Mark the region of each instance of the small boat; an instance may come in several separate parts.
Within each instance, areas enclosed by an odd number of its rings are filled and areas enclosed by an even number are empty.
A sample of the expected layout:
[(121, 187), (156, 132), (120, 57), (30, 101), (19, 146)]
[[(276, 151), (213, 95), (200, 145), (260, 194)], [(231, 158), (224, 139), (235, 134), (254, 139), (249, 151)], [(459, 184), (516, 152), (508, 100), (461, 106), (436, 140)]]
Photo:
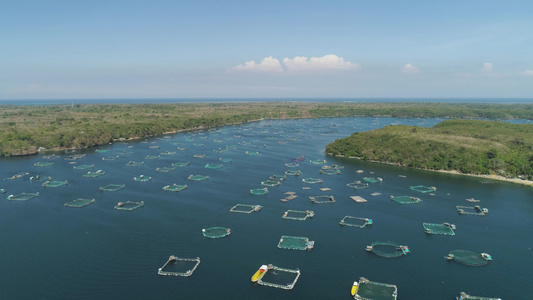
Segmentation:
[(358, 286), (358, 282), (356, 281), (354, 281), (351, 291), (351, 295), (354, 296), (355, 296), (355, 295), (357, 292)]
[(252, 282), (256, 282), (262, 278), (266, 273), (268, 269), (268, 266), (266, 265), (262, 265), (254, 275), (252, 276), (251, 280)]
[(481, 253), (481, 255), (485, 260), (490, 261), (492, 260), (492, 258), (490, 254), (486, 253)]

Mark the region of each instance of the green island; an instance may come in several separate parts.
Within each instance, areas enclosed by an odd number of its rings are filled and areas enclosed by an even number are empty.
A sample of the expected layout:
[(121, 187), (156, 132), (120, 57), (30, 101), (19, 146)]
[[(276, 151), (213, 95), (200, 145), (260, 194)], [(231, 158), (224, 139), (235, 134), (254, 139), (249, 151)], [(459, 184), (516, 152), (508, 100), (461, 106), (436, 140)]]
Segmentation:
[(514, 124), (498, 121), (474, 120), (461, 120), (455, 119), (441, 122), (430, 128), (400, 125), (387, 126), (381, 129), (364, 132), (355, 133), (348, 137), (340, 139), (326, 146), (326, 152), (330, 155), (343, 156), (422, 169), (445, 171), (456, 171), (460, 173), (477, 175), (488, 174), (506, 178), (518, 178), (526, 180), (533, 180), (533, 124)]
[(54, 150), (81, 149), (107, 144), (117, 140), (131, 140), (189, 130), (204, 129), (265, 119), (317, 118), (328, 117), (386, 117), (451, 118), (511, 119), (533, 119), (533, 105), (523, 104), (401, 103), (298, 102), (243, 102), (239, 103), (189, 103), (167, 104), (86, 104), (64, 105), (34, 105), (30, 106), (4, 105), (0, 106), (0, 156), (32, 155), (42, 151)]

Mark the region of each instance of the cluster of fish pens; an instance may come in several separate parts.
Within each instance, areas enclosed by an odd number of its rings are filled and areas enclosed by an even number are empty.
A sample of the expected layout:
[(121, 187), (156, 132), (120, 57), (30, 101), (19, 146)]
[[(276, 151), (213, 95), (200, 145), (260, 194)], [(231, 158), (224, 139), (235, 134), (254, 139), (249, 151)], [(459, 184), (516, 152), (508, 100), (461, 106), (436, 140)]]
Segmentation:
[[(327, 181), (327, 177), (342, 174), (343, 166), (333, 164), (329, 166), (324, 159), (308, 159), (301, 154), (284, 163), (285, 172), (268, 176), (256, 186), (248, 190), (253, 197), (267, 195), (270, 188), (279, 188), (288, 177), (301, 181), (304, 190), (309, 189), (311, 185), (320, 185)], [(189, 151), (189, 147), (204, 146), (194, 140), (210, 138), (209, 132), (197, 132), (192, 134), (187, 134), (186, 143), (174, 142), (177, 151), (161, 151), (159, 145), (150, 144), (149, 149), (155, 152), (145, 156), (146, 161), (127, 161), (123, 166), (130, 167), (139, 167), (167, 157), (179, 156), (181, 160), (173, 162), (166, 166), (159, 166), (154, 169), (161, 174), (175, 172), (177, 168), (185, 168), (192, 165), (180, 151)], [(289, 290), (294, 288), (301, 274), (299, 269), (284, 268), (265, 263), (253, 274), (251, 281), (262, 285)], [(396, 299), (398, 292), (396, 285), (371, 281), (363, 277), (353, 283), (351, 293), (355, 299), (373, 299), (386, 295), (382, 299)], [(80, 175), (87, 180), (98, 180), (107, 174), (102, 170), (93, 171), (95, 164), (78, 164), (86, 155), (70, 154), (65, 156), (52, 154), (41, 156), (47, 161), (39, 161), (33, 165), (38, 168), (53, 168), (56, 160), (64, 159), (76, 170), (83, 170), (88, 172)], [(229, 151), (239, 151), (239, 146), (251, 146), (268, 140), (242, 141), (240, 135), (224, 136), (216, 129), (215, 142), (219, 143), (232, 140), (237, 141), (237, 145), (229, 145), (213, 150), (218, 161), (205, 163), (205, 169), (222, 170), (225, 164), (231, 163), (232, 159), (217, 156)], [(164, 265), (158, 269), (158, 275), (190, 277), (200, 264), (200, 258), (185, 258), (171, 255)], [(375, 241), (366, 247), (366, 251), (388, 258), (400, 257), (411, 253), (408, 246), (387, 241)], [(480, 254), (465, 250), (453, 250), (445, 258), (470, 266), (480, 266), (485, 265), (493, 258), (487, 253)], [(316, 244), (307, 237), (282, 235), (277, 247), (281, 249), (298, 250), (312, 250)], [(448, 223), (439, 224), (423, 223), (423, 229), (428, 234), (455, 235), (456, 226)], [(345, 215), (338, 223), (342, 226), (361, 228), (369, 227), (374, 223), (371, 218)], [(313, 211), (288, 209), (280, 216), (283, 220), (304, 221), (315, 216)], [(361, 179), (345, 185), (355, 191), (384, 183), (381, 177), (362, 177)], [(233, 230), (220, 225), (202, 229), (203, 237), (215, 239), (229, 236)], [(230, 208), (228, 212), (249, 214), (259, 211), (264, 207), (256, 204), (237, 204)], [(145, 201), (125, 201), (116, 203), (113, 209), (131, 211), (144, 207)], [(317, 173), (325, 178), (308, 177), (299, 179), (303, 172), (297, 168), (302, 164), (317, 165)], [(80, 197), (64, 204), (65, 207), (82, 208), (94, 203), (98, 197), (84, 198)], [(421, 199), (411, 195), (390, 196), (391, 201), (404, 205), (421, 203)], [(456, 206), (459, 213), (483, 216), (488, 214), (488, 209), (479, 207)], [(333, 195), (316, 195), (307, 197), (312, 204), (333, 204), (337, 201)], [(94, 152), (103, 154), (102, 161), (124, 159), (130, 152), (125, 151), (109, 156), (109, 149), (98, 149)], [(10, 194), (7, 199), (11, 201), (26, 201), (40, 196), (40, 192), (34, 193), (23, 192), (17, 195)], [(112, 183), (99, 187), (100, 192), (116, 192), (126, 188), (126, 183)], [(7, 178), (13, 181), (30, 175), (30, 181), (40, 181), (40, 176), (37, 171), (19, 173)], [(55, 180), (49, 178), (41, 184), (44, 188), (59, 188), (69, 183), (65, 180)], [(433, 195), (437, 188), (419, 185), (410, 187), (411, 191), (427, 195)], [(163, 186), (161, 190), (179, 192), (189, 187), (183, 182)], [(191, 174), (181, 180), (198, 181), (208, 180), (210, 176), (198, 174)], [(131, 178), (136, 182), (150, 182), (153, 177), (140, 174)], [(281, 202), (288, 202), (297, 198), (296, 192), (287, 191)], [(196, 162), (213, 156), (203, 153), (196, 153), (190, 156)], [(244, 151), (242, 155), (253, 156), (261, 156), (261, 151), (255, 151), (256, 145), (253, 150)], [(456, 299), (478, 299), (461, 291)], [(356, 203), (364, 203), (368, 201), (359, 196), (349, 196)], [(279, 144), (289, 143), (291, 139), (287, 136), (276, 141)], [(324, 192), (329, 192), (330, 188), (319, 188)], [(1, 189), (1, 193), (6, 193), (6, 189)], [(374, 197), (381, 193), (373, 193)], [(359, 174), (365, 172), (360, 169)]]

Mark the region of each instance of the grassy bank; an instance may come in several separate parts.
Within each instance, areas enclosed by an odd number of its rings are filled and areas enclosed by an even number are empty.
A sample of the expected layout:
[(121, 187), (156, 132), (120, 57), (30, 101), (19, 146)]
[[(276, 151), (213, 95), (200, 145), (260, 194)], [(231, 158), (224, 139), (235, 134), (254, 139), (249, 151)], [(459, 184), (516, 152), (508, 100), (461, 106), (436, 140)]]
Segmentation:
[(36, 154), (39, 148), (60, 150), (86, 148), (106, 144), (118, 139), (134, 139), (198, 128), (209, 128), (261, 119), (308, 118), (327, 117), (377, 116), (436, 118), (452, 118), (533, 119), (533, 105), (517, 104), (512, 105), (494, 104), (453, 104), (431, 103), (291, 103), (275, 102), (277, 103), (247, 103), (153, 104), (62, 105), (30, 106), (16, 106), (8, 105), (0, 106), (0, 156)]

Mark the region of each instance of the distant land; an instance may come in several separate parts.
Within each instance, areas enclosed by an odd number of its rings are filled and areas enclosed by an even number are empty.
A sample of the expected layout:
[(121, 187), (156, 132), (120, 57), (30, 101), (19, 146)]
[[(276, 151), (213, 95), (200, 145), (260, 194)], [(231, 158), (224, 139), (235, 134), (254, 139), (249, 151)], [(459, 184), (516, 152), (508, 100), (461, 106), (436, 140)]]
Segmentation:
[(397, 117), (465, 119), (533, 119), (533, 104), (441, 103), (427, 103), (393, 102), (371, 103), (335, 102), (245, 102), (134, 104), (98, 104), (24, 105), (0, 105), (0, 156), (31, 155), (40, 151), (76, 149), (83, 149), (107, 144), (117, 140), (131, 140), (189, 130), (204, 129), (265, 119), (319, 118), (326, 117)]
[(356, 157), (361, 159), (422, 169), (445, 171), (456, 171), (463, 174), (486, 175), (493, 175), (505, 178), (520, 178), (526, 180), (533, 180), (533, 124), (511, 124), (506, 122), (479, 120), (446, 120), (430, 128), (400, 125), (392, 125), (376, 130), (357, 133), (345, 138), (337, 140), (326, 146), (326, 152), (331, 155), (337, 155), (349, 157)]

